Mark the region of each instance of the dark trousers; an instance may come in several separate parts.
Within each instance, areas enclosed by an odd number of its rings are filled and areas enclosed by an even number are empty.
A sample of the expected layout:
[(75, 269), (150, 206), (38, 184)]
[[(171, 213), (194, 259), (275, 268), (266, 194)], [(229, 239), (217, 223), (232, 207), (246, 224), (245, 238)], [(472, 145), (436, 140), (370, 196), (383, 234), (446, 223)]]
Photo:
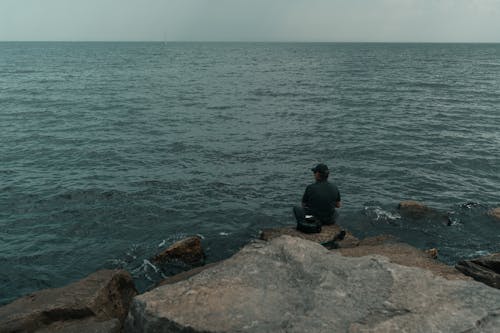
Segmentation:
[[(311, 215), (311, 214), (308, 209), (304, 209), (303, 207), (299, 206), (294, 206), (293, 209), (294, 215), (296, 219), (297, 222), (304, 222), (305, 220), (305, 215)], [(318, 220), (320, 221), (322, 225), (328, 225), (335, 224), (336, 220), (336, 214), (337, 216), (336, 212), (334, 215), (328, 218)]]
[(306, 213), (304, 208), (299, 206), (294, 206), (296, 207), (293, 207), (294, 216), (295, 216), (297, 222), (303, 222), (305, 221), (305, 217)]

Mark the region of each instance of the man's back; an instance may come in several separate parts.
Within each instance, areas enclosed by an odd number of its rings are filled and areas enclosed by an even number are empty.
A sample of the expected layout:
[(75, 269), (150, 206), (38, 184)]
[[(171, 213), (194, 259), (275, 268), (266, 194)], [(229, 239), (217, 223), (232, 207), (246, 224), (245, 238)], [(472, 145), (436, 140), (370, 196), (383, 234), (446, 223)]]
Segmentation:
[(321, 221), (329, 221), (334, 217), (336, 204), (341, 201), (339, 190), (335, 185), (325, 180), (318, 181), (308, 186), (307, 187), (303, 196), (302, 201), (304, 208)]

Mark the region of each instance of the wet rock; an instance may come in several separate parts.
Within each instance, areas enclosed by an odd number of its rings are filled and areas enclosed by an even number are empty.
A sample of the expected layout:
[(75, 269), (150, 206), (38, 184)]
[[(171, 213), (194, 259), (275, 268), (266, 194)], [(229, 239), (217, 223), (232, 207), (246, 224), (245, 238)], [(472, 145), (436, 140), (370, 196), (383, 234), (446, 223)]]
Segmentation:
[(407, 215), (410, 215), (418, 217), (434, 212), (434, 210), (428, 207), (424, 204), (420, 202), (411, 200), (406, 200), (408, 201), (401, 201), (398, 205), (398, 209), (403, 213)]
[(98, 321), (94, 318), (89, 318), (91, 319), (76, 320), (57, 322), (45, 328), (36, 331), (36, 333), (120, 333), (122, 329), (122, 323), (118, 319), (114, 319), (102, 322)]
[(214, 262), (216, 263), (211, 263), (206, 265), (197, 267), (187, 271), (179, 273), (175, 275), (166, 278), (158, 283), (157, 287), (167, 284), (172, 284), (189, 278), (209, 268), (218, 264), (218, 262)]
[(0, 308), (0, 332), (37, 332), (41, 330), (46, 330), (78, 331), (78, 325), (82, 325), (80, 331), (85, 332), (92, 331), (91, 327), (110, 328), (101, 332), (114, 332), (114, 319), (121, 323), (127, 315), (131, 299), (137, 294), (130, 274), (123, 270), (102, 270), (88, 276), (84, 279), (61, 288), (42, 290), (21, 298)]
[(492, 209), (487, 213), (491, 216), (499, 220), (500, 220), (500, 207)]
[(423, 269), (398, 265), (381, 256), (345, 257), (338, 251), (329, 251), (319, 244), (296, 237), (282, 236), (266, 242), (259, 241), (249, 244), (234, 256), (185, 280), (160, 287), (134, 298), (125, 326), (125, 332), (347, 332), (495, 332), (500, 326), (500, 291), (473, 281), (443, 279)]
[(500, 253), (499, 253), (489, 255), (470, 260), (464, 260), (459, 262), (456, 266), (457, 269), (463, 273), (473, 278), (494, 288), (500, 289)]
[(430, 248), (432, 249), (428, 249), (424, 251), (429, 257), (433, 259), (437, 259), (438, 255), (438, 251), (439, 252), (437, 248)]
[(440, 221), (442, 223), (448, 225), (452, 224), (449, 214), (441, 212), (433, 208), (431, 208), (420, 202), (411, 200), (402, 201), (398, 204), (398, 208), (401, 214), (406, 217), (414, 219), (428, 219)]
[(157, 263), (162, 262), (173, 260), (179, 260), (185, 263), (190, 264), (197, 264), (203, 262), (205, 256), (201, 244), (201, 238), (198, 236), (194, 236), (182, 240), (175, 243), (154, 257), (152, 261)]
[[(318, 243), (325, 243), (330, 241), (336, 237), (343, 229), (337, 224), (332, 225), (323, 225), (321, 233), (307, 234), (297, 230), (295, 226), (286, 227), (280, 228), (273, 228), (261, 230), (260, 239), (267, 241), (279, 237), (283, 235), (287, 235), (304, 239)], [(340, 248), (354, 247), (359, 245), (359, 240), (353, 235), (347, 231), (343, 239), (335, 243)]]

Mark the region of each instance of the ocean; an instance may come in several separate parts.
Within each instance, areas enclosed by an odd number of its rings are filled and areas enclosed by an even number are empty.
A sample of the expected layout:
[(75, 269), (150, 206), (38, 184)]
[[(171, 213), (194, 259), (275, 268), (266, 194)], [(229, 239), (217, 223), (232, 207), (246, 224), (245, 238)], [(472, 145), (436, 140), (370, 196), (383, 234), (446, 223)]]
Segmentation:
[[(300, 202), (305, 186), (314, 181), (310, 169), (319, 161), (330, 165), (330, 180), (339, 186), (343, 202), (338, 223), (360, 237), (389, 233), (418, 248), (439, 248), (439, 260), (453, 266), (457, 261), (500, 251), (500, 222), (487, 215), (488, 210), (500, 205), (500, 44), (256, 43), (125, 43), (1, 42), (0, 55), (0, 305), (38, 289), (62, 286), (103, 268), (124, 268), (131, 272), (139, 290), (144, 291), (164, 277), (187, 268), (180, 265), (153, 266), (149, 259), (168, 245), (189, 235), (201, 235), (208, 263), (227, 258), (266, 228), (294, 225), (292, 207)], [(400, 200), (418, 200), (447, 216), (450, 224), (434, 216), (411, 220), (396, 209)]]

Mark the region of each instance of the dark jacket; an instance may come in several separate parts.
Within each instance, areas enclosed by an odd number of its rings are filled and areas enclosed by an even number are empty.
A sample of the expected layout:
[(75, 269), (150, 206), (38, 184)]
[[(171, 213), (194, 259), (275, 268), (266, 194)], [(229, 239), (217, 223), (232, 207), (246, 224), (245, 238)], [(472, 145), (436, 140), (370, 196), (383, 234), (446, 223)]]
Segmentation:
[(341, 201), (339, 190), (335, 185), (326, 180), (322, 181), (318, 181), (312, 184), (308, 185), (302, 198), (302, 202), (307, 214), (313, 215), (322, 222), (329, 222), (333, 220), (335, 216), (335, 209), (337, 202)]

